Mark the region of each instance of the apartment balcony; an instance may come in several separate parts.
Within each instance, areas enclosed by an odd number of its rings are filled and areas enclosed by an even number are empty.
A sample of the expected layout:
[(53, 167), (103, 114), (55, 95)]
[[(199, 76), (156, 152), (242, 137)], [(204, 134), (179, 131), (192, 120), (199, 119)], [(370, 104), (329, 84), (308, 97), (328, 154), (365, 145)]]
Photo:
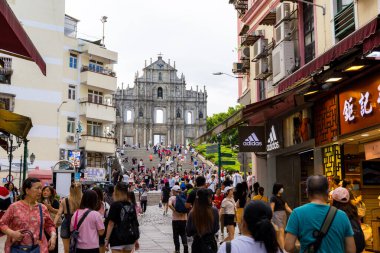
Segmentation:
[(83, 53), (88, 53), (86, 54), (97, 56), (102, 58), (108, 62), (115, 64), (118, 60), (118, 55), (116, 52), (109, 50), (108, 50), (104, 47), (97, 44), (91, 43), (87, 43), (83, 45), (82, 50)]
[(334, 19), (335, 29), (335, 37), (340, 40), (344, 38), (350, 34), (355, 31), (355, 16), (354, 3), (351, 4), (347, 6), (335, 15)]
[(95, 71), (91, 69), (87, 66), (83, 66), (81, 70), (81, 83), (84, 84), (98, 88), (111, 91), (112, 92), (116, 91), (117, 87), (117, 80), (115, 72), (108, 70), (104, 69), (98, 72)]
[(97, 103), (89, 102), (87, 98), (84, 98), (80, 99), (80, 116), (84, 116), (88, 119), (98, 121), (112, 122), (116, 122), (116, 109), (114, 105), (106, 103)]
[(79, 144), (80, 148), (84, 148), (86, 150), (84, 151), (95, 152), (112, 154), (115, 152), (116, 146), (116, 139), (114, 138), (99, 136), (85, 135), (81, 135), (81, 139)]
[(229, 3), (234, 5), (235, 8), (239, 14), (240, 17), (244, 15), (248, 10), (248, 0), (229, 0)]

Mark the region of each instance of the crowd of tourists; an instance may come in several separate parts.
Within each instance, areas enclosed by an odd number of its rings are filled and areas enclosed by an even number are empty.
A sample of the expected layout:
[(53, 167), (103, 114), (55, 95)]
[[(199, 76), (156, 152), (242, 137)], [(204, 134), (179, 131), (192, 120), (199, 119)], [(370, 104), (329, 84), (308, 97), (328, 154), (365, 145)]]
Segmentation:
[[(139, 216), (143, 217), (146, 211), (149, 191), (156, 190), (160, 191), (163, 216), (168, 215), (170, 208), (175, 253), (184, 252), (204, 253), (287, 252), (363, 252), (365, 244), (363, 232), (360, 225), (363, 217), (363, 206), (362, 197), (356, 193), (355, 184), (335, 178), (330, 183), (325, 176), (312, 176), (307, 179), (306, 188), (310, 203), (291, 209), (284, 197), (284, 185), (275, 182), (269, 199), (265, 194), (265, 190), (249, 173), (245, 181), (239, 173), (230, 173), (223, 171), (219, 180), (217, 172), (203, 163), (195, 163), (197, 156), (190, 146), (189, 153), (185, 147), (177, 146), (173, 148), (154, 147), (148, 159), (160, 161), (160, 165), (153, 169), (146, 168), (142, 159), (130, 158), (132, 165), (126, 173), (113, 172), (114, 185), (101, 188), (95, 185), (84, 187), (80, 182), (71, 182), (68, 197), (59, 199), (53, 186), (43, 186), (39, 179), (29, 177), (24, 181), (20, 192), (10, 183), (0, 189), (0, 235), (7, 235), (4, 247), (4, 253), (12, 253), (29, 246), (28, 252), (58, 252), (58, 233), (62, 241), (64, 252), (91, 253), (102, 253), (109, 250), (118, 253), (134, 252), (139, 249)], [(177, 164), (187, 160), (193, 165), (191, 169), (180, 171)], [(188, 236), (193, 238), (191, 247), (188, 242)]]

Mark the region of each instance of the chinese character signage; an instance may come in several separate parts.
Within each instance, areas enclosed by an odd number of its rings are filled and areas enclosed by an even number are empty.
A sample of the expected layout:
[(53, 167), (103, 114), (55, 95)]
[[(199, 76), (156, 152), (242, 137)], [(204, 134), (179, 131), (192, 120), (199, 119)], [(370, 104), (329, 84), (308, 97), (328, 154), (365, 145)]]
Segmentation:
[(355, 83), (349, 85), (350, 88), (343, 91), (339, 94), (340, 134), (343, 135), (380, 124), (380, 76), (372, 75), (372, 76), (355, 81)]
[(238, 128), (239, 140), (239, 151), (242, 152), (265, 152), (265, 130), (263, 126), (243, 126)]

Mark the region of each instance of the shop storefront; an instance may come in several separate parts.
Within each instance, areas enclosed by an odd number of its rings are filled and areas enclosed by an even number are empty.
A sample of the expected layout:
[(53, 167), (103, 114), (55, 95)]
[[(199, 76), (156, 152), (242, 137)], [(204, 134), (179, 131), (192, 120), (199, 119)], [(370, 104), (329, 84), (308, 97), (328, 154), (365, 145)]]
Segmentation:
[(378, 70), (346, 84), (334, 94), (317, 102), (314, 110), (315, 120), (316, 145), (321, 151), (323, 172), (330, 180), (335, 177), (343, 179), (350, 183), (350, 187), (355, 197), (362, 196), (366, 209), (364, 220), (365, 224), (372, 228), (373, 236), (373, 243), (369, 242), (369, 247), (375, 250), (380, 250), (380, 239), (378, 235), (379, 228), (376, 221), (380, 214), (378, 197), (380, 193), (380, 77)]

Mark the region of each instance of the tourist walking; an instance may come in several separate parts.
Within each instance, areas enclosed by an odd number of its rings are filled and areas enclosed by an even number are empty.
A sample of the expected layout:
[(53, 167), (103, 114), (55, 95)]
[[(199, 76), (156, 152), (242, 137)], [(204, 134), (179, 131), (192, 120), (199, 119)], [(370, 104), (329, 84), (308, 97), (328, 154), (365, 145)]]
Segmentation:
[(351, 224), (352, 229), (354, 233), (354, 239), (356, 248), (356, 252), (359, 253), (363, 251), (365, 247), (365, 241), (364, 234), (361, 228), (360, 222), (360, 218), (358, 214), (358, 210), (356, 206), (352, 204), (350, 197), (350, 193), (347, 189), (342, 187), (338, 187), (333, 191), (332, 196), (333, 201), (332, 206), (336, 207), (337, 209), (341, 210), (346, 213)]
[(64, 248), (64, 253), (69, 253), (70, 234), (71, 236), (70, 227), (71, 219), (73, 214), (80, 206), (82, 195), (82, 186), (79, 182), (75, 182), (71, 184), (69, 192), (69, 196), (61, 201), (59, 209), (54, 221), (55, 226), (59, 223), (59, 219), (63, 214), (64, 218), (61, 225), (60, 236), (62, 240)]
[(6, 187), (0, 186), (0, 220), (5, 213), (5, 212), (11, 204), (11, 200), (9, 191)]
[(165, 182), (165, 186), (162, 189), (161, 200), (163, 205), (163, 209), (164, 209), (163, 215), (167, 215), (168, 211), (168, 203), (170, 196), (170, 194), (171, 190), (169, 186), (169, 182)]
[(102, 236), (104, 233), (104, 225), (102, 217), (100, 213), (96, 211), (98, 203), (98, 197), (97, 193), (93, 190), (85, 191), (81, 200), (79, 209), (75, 211), (71, 220), (70, 231), (77, 230), (79, 231), (78, 237), (76, 253), (99, 253), (99, 236)]
[(12, 182), (10, 182), (4, 185), (8, 190), (10, 194), (11, 203), (13, 203), (17, 201), (19, 196), (19, 194), (18, 190), (14, 185)]
[(116, 184), (114, 192), (114, 201), (111, 206), (108, 217), (108, 223), (106, 236), (105, 241), (106, 249), (110, 248), (113, 253), (129, 253), (133, 251), (139, 249), (139, 245), (138, 241), (139, 237), (139, 226), (136, 211), (134, 205), (130, 203), (128, 196), (128, 185), (120, 182)]
[(283, 185), (278, 183), (275, 183), (273, 187), (273, 194), (270, 200), (270, 203), (273, 213), (272, 221), (275, 226), (275, 227), (277, 234), (277, 239), (281, 249), (284, 249), (285, 230), (287, 219), (287, 213), (285, 212), (292, 213), (292, 209), (288, 206), (287, 202), (282, 198), (282, 195), (284, 191)]
[(212, 196), (211, 192), (207, 189), (197, 189), (196, 196), (193, 207), (189, 214), (188, 221), (186, 227), (187, 236), (193, 236), (192, 252), (197, 253), (213, 253), (217, 252), (217, 244), (215, 236), (219, 229), (219, 223), (218, 210), (212, 206)]
[(228, 236), (223, 240), (226, 241), (230, 241), (234, 239), (235, 230), (236, 222), (235, 224), (236, 210), (236, 204), (234, 200), (234, 194), (233, 190), (234, 188), (230, 186), (229, 186), (225, 188), (225, 197), (223, 201), (222, 202), (220, 212), (224, 216), (224, 220), (223, 225), (227, 228)]
[(242, 219), (244, 208), (247, 202), (248, 194), (248, 188), (246, 183), (245, 182), (241, 183), (237, 183), (234, 199), (236, 202), (236, 223), (238, 224), (239, 232), (240, 234), (241, 232), (241, 227)]
[(147, 187), (146, 183), (142, 183), (142, 188), (139, 192), (139, 199), (141, 206), (143, 214), (145, 214), (147, 207), (148, 195), (148, 191), (149, 191)]
[(227, 247), (230, 247), (230, 253), (278, 253), (282, 252), (276, 239), (276, 233), (271, 222), (272, 216), (272, 211), (269, 205), (261, 201), (252, 201), (247, 204), (244, 210), (241, 228), (242, 235), (229, 242), (223, 243), (219, 249), (218, 253), (227, 253)]
[[(56, 194), (54, 188), (50, 186), (46, 186), (42, 188), (42, 198), (40, 199), (40, 203), (44, 204), (47, 208), (52, 219), (54, 221), (59, 209), (59, 202), (56, 198)], [(54, 253), (58, 253), (58, 237), (56, 236), (55, 248), (53, 250), (49, 250), (49, 252)], [(56, 226), (56, 235), (58, 235), (58, 227), (61, 223), (62, 220), (59, 217), (58, 222)], [(50, 241), (50, 236), (45, 230), (45, 235), (48, 241), (49, 239)]]
[(268, 202), (268, 199), (265, 195), (264, 197), (264, 187), (259, 187), (258, 190), (258, 194), (254, 196), (253, 196), (252, 200), (260, 200), (264, 202)]
[(186, 210), (178, 210), (176, 209), (177, 203), (178, 205), (177, 201), (182, 201), (183, 207), (185, 209), (185, 200), (186, 199), (179, 195), (182, 195), (181, 190), (179, 186), (175, 185), (172, 189), (173, 196), (171, 197), (170, 197), (168, 205), (172, 211), (172, 223), (173, 237), (175, 248), (175, 253), (179, 253), (180, 251), (180, 246), (179, 237), (181, 238), (183, 247), (184, 247), (184, 253), (188, 253), (188, 248), (186, 232), (187, 215)]
[[(22, 192), (21, 200), (11, 204), (3, 216), (0, 220), (0, 231), (8, 236), (4, 246), (4, 253), (9, 253), (14, 252), (11, 247), (17, 247), (17, 245), (31, 245), (40, 247), (39, 253), (48, 253), (48, 250), (52, 250), (55, 248), (56, 238), (56, 232), (54, 224), (46, 207), (37, 201), (41, 198), (42, 190), (42, 185), (39, 179), (35, 178), (27, 178), (22, 185), (23, 194)], [(43, 231), (45, 231), (50, 235), (50, 239), (48, 242)]]
[[(102, 218), (102, 220), (105, 226), (106, 226), (106, 220), (108, 216), (109, 208), (110, 210), (110, 205), (106, 202), (104, 200), (104, 194), (101, 188), (99, 187), (94, 187), (93, 189), (96, 193), (98, 198), (97, 201), (96, 208), (93, 210), (98, 211)], [(105, 251), (105, 243), (104, 241), (105, 237), (105, 233), (102, 234), (104, 235), (100, 235), (99, 238), (99, 251), (100, 253), (104, 253)]]
[[(306, 182), (307, 195), (308, 195), (310, 203), (304, 205), (295, 209), (290, 216), (286, 229), (285, 250), (292, 253), (296, 247), (296, 241), (299, 240), (301, 248), (299, 252), (305, 252), (311, 245), (315, 245), (316, 239), (314, 235), (316, 231), (320, 231), (326, 217), (330, 210), (330, 206), (327, 205), (329, 197), (328, 190), (329, 187), (327, 178), (320, 175), (315, 175), (308, 178)], [(318, 248), (313, 252), (317, 252), (319, 247), (319, 252), (336, 252), (355, 253), (356, 251), (355, 242), (353, 236), (354, 235), (347, 215), (342, 210), (337, 210), (337, 211), (326, 234), (323, 238)]]

